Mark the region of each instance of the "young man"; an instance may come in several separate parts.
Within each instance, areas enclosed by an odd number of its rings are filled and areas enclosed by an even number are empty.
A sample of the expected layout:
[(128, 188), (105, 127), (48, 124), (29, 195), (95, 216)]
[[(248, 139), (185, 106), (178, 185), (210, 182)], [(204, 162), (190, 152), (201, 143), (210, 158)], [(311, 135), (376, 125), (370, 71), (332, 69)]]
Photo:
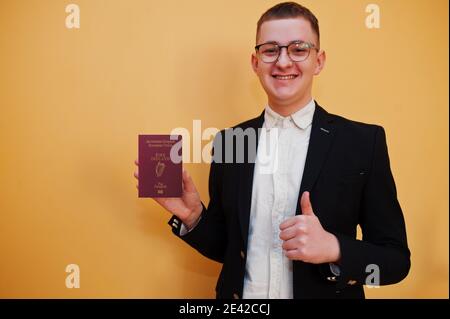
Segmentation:
[[(155, 199), (174, 215), (169, 222), (175, 234), (204, 255), (224, 264), (216, 287), (217, 298), (364, 298), (363, 285), (367, 283), (385, 285), (399, 282), (408, 274), (410, 266), (410, 253), (408, 249), (403, 215), (397, 199), (395, 184), (391, 173), (384, 130), (378, 126), (354, 122), (328, 113), (313, 100), (311, 94), (313, 78), (321, 72), (326, 60), (325, 52), (320, 49), (320, 33), (317, 19), (308, 9), (296, 3), (289, 2), (276, 5), (263, 14), (258, 22), (255, 52), (251, 58), (252, 66), (268, 96), (268, 105), (259, 117), (237, 125), (234, 129), (259, 131), (262, 127), (267, 134), (257, 134), (256, 143), (258, 150), (255, 163), (247, 151), (244, 163), (231, 163), (222, 161), (229, 149), (225, 147), (222, 156), (214, 157), (211, 167), (209, 184), (210, 200), (207, 209), (202, 203), (193, 182), (187, 172), (183, 172), (184, 191), (181, 198)], [(269, 143), (271, 134), (276, 134), (275, 150), (268, 158), (269, 166), (276, 168), (265, 173), (261, 158)], [(358, 223), (362, 228), (363, 240), (356, 240), (356, 230)], [(220, 140), (226, 135), (224, 131), (218, 134)], [(215, 143), (214, 153), (221, 144)], [(231, 151), (237, 151), (234, 143)]]

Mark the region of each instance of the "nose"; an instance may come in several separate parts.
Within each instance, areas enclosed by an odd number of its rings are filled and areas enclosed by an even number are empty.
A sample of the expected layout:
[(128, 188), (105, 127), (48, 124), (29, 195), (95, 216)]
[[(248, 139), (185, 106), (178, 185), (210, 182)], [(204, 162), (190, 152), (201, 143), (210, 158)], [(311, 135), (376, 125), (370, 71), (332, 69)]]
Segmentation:
[(276, 65), (282, 68), (288, 67), (292, 65), (292, 61), (288, 55), (288, 52), (286, 47), (282, 47), (284, 48), (281, 48), (280, 54), (277, 61)]

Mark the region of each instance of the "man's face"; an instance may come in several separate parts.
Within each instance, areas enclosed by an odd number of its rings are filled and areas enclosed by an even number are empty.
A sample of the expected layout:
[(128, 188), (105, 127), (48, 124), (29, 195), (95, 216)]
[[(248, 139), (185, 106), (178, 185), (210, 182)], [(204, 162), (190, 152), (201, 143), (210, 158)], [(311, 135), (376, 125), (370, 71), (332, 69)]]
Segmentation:
[[(311, 93), (313, 76), (319, 74), (324, 65), (325, 59), (325, 53), (322, 51), (318, 52), (312, 48), (307, 59), (301, 62), (294, 62), (288, 57), (286, 49), (282, 49), (278, 61), (271, 63), (266, 63), (260, 60), (255, 53), (252, 56), (252, 66), (268, 96), (269, 103), (272, 107), (279, 106), (302, 106), (309, 102), (311, 98)], [(309, 22), (302, 18), (285, 19), (267, 21), (261, 24), (257, 45), (269, 42), (275, 42), (282, 46), (287, 45), (292, 42), (300, 40), (311, 43), (318, 47), (317, 36), (313, 31)]]

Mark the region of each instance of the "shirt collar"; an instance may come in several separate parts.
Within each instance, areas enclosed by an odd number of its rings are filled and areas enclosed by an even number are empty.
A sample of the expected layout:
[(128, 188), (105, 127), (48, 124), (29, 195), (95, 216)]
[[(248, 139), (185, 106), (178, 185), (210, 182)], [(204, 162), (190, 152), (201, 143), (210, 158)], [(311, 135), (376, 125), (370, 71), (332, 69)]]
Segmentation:
[(312, 124), (312, 121), (315, 109), (315, 103), (313, 98), (309, 103), (302, 108), (296, 112), (286, 117), (284, 117), (272, 110), (270, 106), (266, 106), (265, 111), (264, 117), (265, 123), (264, 121), (265, 128), (270, 129), (274, 127), (282, 128), (293, 127), (297, 126), (301, 129), (305, 129)]

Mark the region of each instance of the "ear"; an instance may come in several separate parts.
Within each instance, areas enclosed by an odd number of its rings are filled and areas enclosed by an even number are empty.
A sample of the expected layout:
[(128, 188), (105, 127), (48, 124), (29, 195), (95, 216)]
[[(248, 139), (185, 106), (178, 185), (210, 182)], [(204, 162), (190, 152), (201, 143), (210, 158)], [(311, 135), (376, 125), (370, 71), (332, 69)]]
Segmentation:
[(254, 72), (257, 73), (258, 69), (258, 66), (259, 62), (258, 58), (257, 58), (255, 53), (252, 53), (251, 58), (251, 64)]
[(323, 68), (324, 68), (326, 60), (326, 54), (324, 50), (320, 50), (317, 54), (316, 61), (316, 67), (314, 73), (314, 75), (319, 75)]

